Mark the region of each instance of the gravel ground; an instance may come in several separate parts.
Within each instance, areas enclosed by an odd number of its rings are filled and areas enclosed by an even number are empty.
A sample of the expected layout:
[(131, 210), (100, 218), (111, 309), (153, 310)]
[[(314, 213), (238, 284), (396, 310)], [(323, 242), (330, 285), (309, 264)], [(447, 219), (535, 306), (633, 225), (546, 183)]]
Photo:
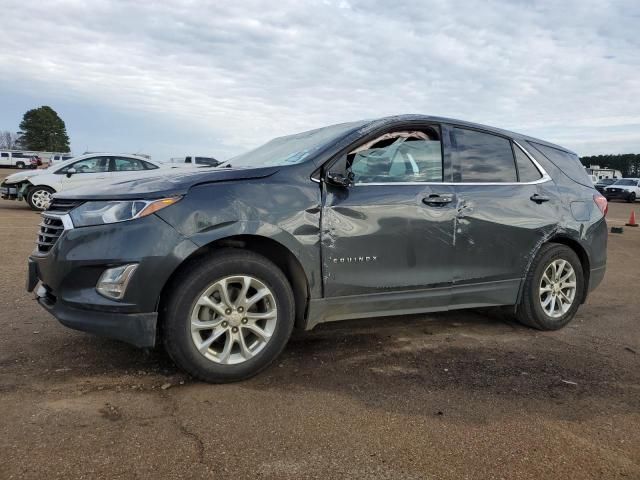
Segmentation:
[[(41, 309), (24, 289), (26, 258), (33, 248), (39, 216), (20, 202), (0, 201), (0, 289), (0, 478), (397, 478), (477, 479), (640, 478), (640, 229), (625, 228), (624, 235), (610, 235), (608, 272), (604, 283), (580, 310), (574, 322), (560, 332), (541, 333), (477, 311), (366, 320), (323, 325), (311, 332), (296, 334), (277, 363), (261, 375), (244, 383), (216, 386), (197, 383), (175, 368), (162, 352), (145, 353), (127, 345), (66, 329)], [(624, 224), (633, 206), (614, 202), (609, 215), (610, 224)]]

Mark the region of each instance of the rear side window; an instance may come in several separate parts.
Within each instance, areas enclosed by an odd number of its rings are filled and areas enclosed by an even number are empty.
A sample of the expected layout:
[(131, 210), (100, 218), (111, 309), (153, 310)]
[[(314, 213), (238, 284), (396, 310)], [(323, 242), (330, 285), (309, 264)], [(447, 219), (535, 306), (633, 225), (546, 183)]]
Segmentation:
[(519, 182), (531, 182), (541, 179), (542, 175), (526, 154), (516, 145), (513, 146), (518, 170)]
[(536, 150), (543, 155), (571, 179), (576, 182), (589, 187), (593, 187), (593, 183), (579, 159), (577, 155), (569, 152), (532, 142), (527, 142)]
[(145, 169), (149, 170), (153, 170), (159, 168), (159, 167), (155, 165), (148, 162), (146, 162), (142, 161), (143, 164)]
[(114, 171), (137, 171), (144, 170), (145, 166), (141, 160), (128, 158), (121, 158), (119, 157), (114, 159)]
[(457, 171), (455, 177), (456, 181), (466, 183), (474, 183), (495, 182), (499, 183), (510, 182), (517, 182), (517, 177), (515, 163), (510, 141), (502, 137), (478, 131), (460, 128), (453, 128), (455, 142), (454, 155), (456, 160), (455, 165)]

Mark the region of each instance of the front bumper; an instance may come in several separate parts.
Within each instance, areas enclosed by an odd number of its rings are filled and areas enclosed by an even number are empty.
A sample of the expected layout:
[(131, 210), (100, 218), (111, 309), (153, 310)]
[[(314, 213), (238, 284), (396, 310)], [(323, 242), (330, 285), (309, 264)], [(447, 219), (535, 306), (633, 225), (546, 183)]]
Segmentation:
[(36, 292), (36, 296), (38, 303), (56, 318), (62, 324), (70, 328), (126, 342), (140, 348), (151, 348), (155, 346), (156, 338), (157, 312), (145, 313), (120, 313), (93, 311), (72, 307), (57, 299), (52, 295), (47, 287), (41, 285)]
[[(31, 291), (40, 283), (36, 296), (38, 302), (64, 325), (79, 330), (121, 340), (139, 347), (154, 346), (156, 335), (157, 310), (162, 289), (174, 271), (198, 246), (181, 236), (177, 231), (155, 215), (123, 223), (69, 229), (64, 231), (46, 255), (35, 251), (29, 258), (27, 290)], [(95, 287), (104, 269), (129, 263), (138, 263), (138, 268), (133, 275), (121, 300), (108, 299), (99, 294)]]
[(26, 182), (9, 184), (4, 181), (0, 186), (0, 198), (10, 200), (22, 200), (25, 196), (26, 191), (29, 185), (30, 184)]

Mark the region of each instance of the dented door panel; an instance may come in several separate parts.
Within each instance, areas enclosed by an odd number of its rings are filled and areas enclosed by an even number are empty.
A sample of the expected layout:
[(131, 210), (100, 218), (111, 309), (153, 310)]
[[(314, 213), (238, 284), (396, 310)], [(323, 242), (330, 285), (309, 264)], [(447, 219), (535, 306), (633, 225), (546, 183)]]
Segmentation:
[[(458, 202), (455, 223), (455, 255), (453, 283), (458, 284), (492, 282), (517, 279), (522, 278), (532, 257), (538, 250), (537, 246), (557, 231), (558, 221), (563, 215), (563, 207), (552, 181), (543, 184), (477, 185), (456, 184), (455, 191)], [(530, 199), (536, 195), (550, 199), (540, 203)]]
[[(439, 287), (450, 285), (452, 278), (451, 262), (452, 257), (455, 210), (452, 186), (419, 184), (408, 185), (398, 184), (370, 184), (343, 188), (327, 187), (322, 215), (321, 235), (324, 293), (326, 297), (333, 297)], [(435, 197), (451, 197), (451, 203), (424, 203)]]

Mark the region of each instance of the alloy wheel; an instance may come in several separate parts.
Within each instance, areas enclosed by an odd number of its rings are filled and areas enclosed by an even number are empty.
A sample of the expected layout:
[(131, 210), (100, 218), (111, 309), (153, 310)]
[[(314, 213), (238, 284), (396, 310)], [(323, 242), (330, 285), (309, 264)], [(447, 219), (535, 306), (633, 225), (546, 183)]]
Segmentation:
[(553, 318), (558, 318), (563, 316), (571, 307), (575, 299), (576, 293), (576, 276), (575, 271), (571, 264), (567, 261), (562, 259), (556, 259), (551, 262), (544, 271), (539, 286), (539, 297), (542, 308), (546, 315)]
[(275, 330), (277, 319), (277, 307), (274, 294), (264, 283), (254, 277), (246, 275), (226, 277), (218, 280), (205, 289), (192, 308), (190, 318), (191, 337), (196, 348), (204, 357), (216, 363), (229, 365), (242, 363), (252, 358), (265, 348)]

